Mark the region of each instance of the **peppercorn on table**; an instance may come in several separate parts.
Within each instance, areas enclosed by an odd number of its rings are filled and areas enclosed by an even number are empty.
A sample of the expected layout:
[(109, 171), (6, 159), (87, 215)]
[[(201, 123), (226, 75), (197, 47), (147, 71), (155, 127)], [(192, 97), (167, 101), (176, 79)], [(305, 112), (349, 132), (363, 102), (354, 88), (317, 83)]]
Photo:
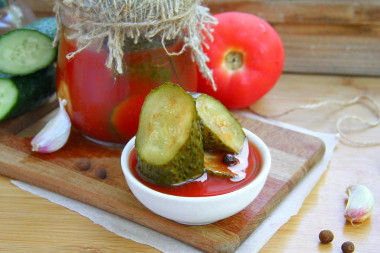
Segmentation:
[[(377, 225), (380, 221), (379, 197), (380, 189), (378, 182), (380, 176), (379, 159), (380, 146), (368, 147), (354, 147), (340, 143), (337, 147), (327, 170), (304, 202), (299, 212), (277, 231), (260, 252), (325, 252), (338, 251), (345, 241), (354, 242), (357, 252), (375, 252), (377, 239), (380, 234), (380, 229)], [(8, 177), (0, 176), (1, 225), (0, 246), (1, 251), (24, 252), (38, 252), (42, 251), (67, 252), (89, 251), (122, 252), (138, 251), (147, 252), (158, 252), (153, 248), (118, 236), (75, 212), (24, 191), (13, 185)], [(334, 100), (347, 101), (361, 94), (369, 95), (380, 104), (380, 78), (375, 78), (284, 74), (274, 89), (263, 99), (251, 107), (251, 111), (268, 116), (281, 114), (304, 104), (312, 104)], [(303, 109), (295, 110), (275, 119), (319, 132), (336, 133), (335, 122), (344, 115), (358, 115), (368, 120), (376, 120), (375, 109), (372, 104), (359, 103), (350, 106), (330, 105), (307, 110)], [(344, 219), (345, 202), (347, 198), (346, 189), (351, 184), (364, 184), (373, 192), (375, 199), (375, 206), (371, 217), (359, 226), (353, 226)], [(379, 140), (380, 127), (359, 132), (355, 121), (343, 126), (346, 133), (350, 127), (357, 130), (348, 136), (363, 142)], [(328, 244), (321, 244), (319, 240), (319, 232), (326, 229), (331, 230), (334, 234), (334, 240)]]

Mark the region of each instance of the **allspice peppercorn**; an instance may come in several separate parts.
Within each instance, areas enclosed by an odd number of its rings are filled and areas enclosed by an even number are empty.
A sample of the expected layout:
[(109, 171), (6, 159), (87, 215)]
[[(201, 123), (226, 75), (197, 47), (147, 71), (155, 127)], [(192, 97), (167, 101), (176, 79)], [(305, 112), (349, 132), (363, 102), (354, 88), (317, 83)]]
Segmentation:
[(350, 253), (354, 252), (355, 248), (355, 247), (354, 243), (353, 243), (349, 241), (345, 242), (344, 242), (341, 247), (341, 248), (343, 252), (344, 253)]
[(81, 171), (86, 171), (90, 169), (91, 167), (91, 163), (89, 159), (87, 158), (82, 158), (78, 160), (75, 165), (76, 165), (77, 168)]
[(321, 243), (326, 244), (327, 244), (333, 241), (334, 237), (334, 233), (333, 235), (332, 231), (328, 230), (322, 230), (319, 234), (319, 238), (321, 242)]
[(227, 154), (223, 156), (222, 161), (223, 163), (227, 165), (232, 166), (237, 164), (237, 159), (234, 155), (230, 154)]
[(96, 171), (98, 178), (103, 179), (105, 179), (107, 176), (107, 171), (105, 169), (101, 168)]

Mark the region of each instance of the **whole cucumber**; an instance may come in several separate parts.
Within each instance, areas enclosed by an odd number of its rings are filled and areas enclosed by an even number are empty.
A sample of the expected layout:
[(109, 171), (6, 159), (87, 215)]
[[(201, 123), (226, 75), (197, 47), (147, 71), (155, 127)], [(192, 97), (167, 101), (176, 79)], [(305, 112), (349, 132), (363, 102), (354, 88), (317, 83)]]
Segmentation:
[(56, 91), (56, 69), (54, 65), (50, 65), (44, 69), (32, 74), (24, 76), (16, 76), (0, 73), (0, 121), (20, 115), (29, 111), (45, 103)]

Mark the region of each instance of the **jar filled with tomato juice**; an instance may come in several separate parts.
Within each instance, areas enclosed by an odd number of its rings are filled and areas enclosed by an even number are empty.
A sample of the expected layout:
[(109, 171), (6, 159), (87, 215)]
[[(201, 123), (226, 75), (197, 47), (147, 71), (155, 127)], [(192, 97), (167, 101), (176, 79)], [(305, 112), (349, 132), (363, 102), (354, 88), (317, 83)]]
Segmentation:
[(190, 23), (183, 19), (184, 15), (190, 18), (194, 13), (189, 12), (188, 8), (198, 8), (197, 1), (169, 1), (175, 3), (179, 9), (167, 9), (167, 0), (157, 1), (139, 0), (89, 1), (57, 1), (56, 5), (57, 23), (60, 33), (57, 72), (57, 96), (67, 101), (66, 109), (70, 117), (73, 126), (91, 140), (104, 144), (125, 143), (137, 133), (139, 114), (146, 95), (154, 88), (166, 82), (171, 82), (179, 84), (187, 91), (197, 91), (197, 75), (196, 62), (199, 57), (194, 50), (198, 45), (193, 30), (200, 28), (196, 21), (192, 28)]
[[(59, 47), (57, 78), (57, 93), (60, 98), (66, 99), (68, 103), (66, 108), (74, 127), (90, 138), (95, 140), (114, 143), (122, 143), (127, 141), (136, 134), (140, 110), (146, 95), (154, 88), (168, 81), (179, 84), (187, 91), (197, 91), (196, 68), (192, 62), (189, 50), (177, 56), (168, 56), (160, 43), (148, 42), (145, 48), (133, 50), (125, 49), (123, 59), (123, 73), (119, 74), (104, 65), (108, 56), (107, 45), (98, 51), (96, 47), (89, 47), (78, 53), (70, 61), (66, 57), (67, 53), (78, 51), (75, 40), (69, 40), (65, 34), (66, 29), (63, 29)], [(179, 40), (168, 46), (168, 50), (178, 51), (183, 43)]]

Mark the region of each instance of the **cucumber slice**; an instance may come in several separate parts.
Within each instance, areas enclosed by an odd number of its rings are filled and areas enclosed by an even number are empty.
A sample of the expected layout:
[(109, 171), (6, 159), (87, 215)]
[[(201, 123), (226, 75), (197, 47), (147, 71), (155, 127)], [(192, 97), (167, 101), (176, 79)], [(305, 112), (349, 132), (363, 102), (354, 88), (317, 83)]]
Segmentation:
[(2, 35), (0, 38), (0, 71), (4, 73), (15, 75), (25, 75), (33, 73), (48, 66), (56, 59), (57, 51), (52, 44), (52, 38), (47, 35), (36, 30), (22, 28), (14, 30)]
[(17, 87), (11, 80), (7, 79), (0, 79), (0, 119), (5, 118), (5, 114), (6, 116), (11, 110), (17, 102), (18, 91)]
[(141, 175), (150, 181), (160, 185), (171, 185), (183, 183), (198, 177), (204, 173), (204, 153), (202, 141), (202, 135), (197, 115), (194, 99), (179, 86), (171, 83), (166, 83), (151, 91), (147, 96), (141, 110), (138, 130), (135, 141), (138, 161), (138, 169)]
[(52, 65), (33, 74), (24, 76), (13, 76), (0, 73), (0, 121), (25, 113), (41, 105), (54, 94), (55, 90), (56, 76), (56, 68)]
[(219, 151), (238, 154), (242, 149), (246, 136), (240, 124), (229, 111), (221, 102), (210, 96), (205, 94), (198, 94), (195, 96), (197, 112), (199, 117), (203, 135), (203, 143), (205, 151)]
[(205, 152), (204, 158), (204, 162), (205, 170), (206, 172), (219, 177), (233, 178), (237, 176), (239, 175), (235, 173), (228, 168), (228, 166), (221, 164), (222, 156), (218, 153), (216, 154), (212, 152)]

